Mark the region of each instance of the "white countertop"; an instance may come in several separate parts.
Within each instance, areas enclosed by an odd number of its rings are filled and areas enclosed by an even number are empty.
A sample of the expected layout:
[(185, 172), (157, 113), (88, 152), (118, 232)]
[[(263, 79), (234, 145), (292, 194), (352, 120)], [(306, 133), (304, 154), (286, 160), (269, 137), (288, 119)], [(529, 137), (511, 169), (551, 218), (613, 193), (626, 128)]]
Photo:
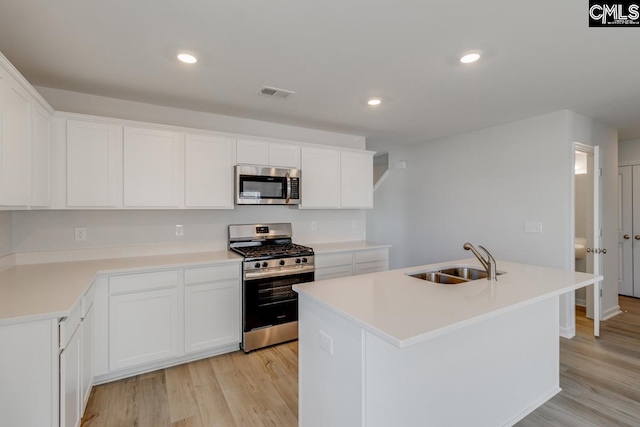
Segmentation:
[(402, 348), (436, 337), (454, 330), (538, 301), (565, 293), (599, 281), (602, 276), (547, 268), (497, 260), (498, 271), (507, 272), (499, 276), (497, 283), (482, 279), (455, 285), (438, 284), (410, 277), (403, 273), (422, 271), (453, 265), (466, 265), (482, 269), (476, 258), (442, 263), (296, 285), (295, 290), (396, 346)]
[(138, 257), (28, 265), (16, 266), (0, 272), (0, 325), (64, 317), (69, 315), (72, 308), (93, 282), (97, 274), (127, 273), (156, 268), (173, 268), (197, 265), (231, 262), (241, 262), (242, 257), (227, 251), (210, 252)]
[(357, 250), (361, 250), (385, 248), (390, 248), (390, 245), (369, 241), (343, 241), (345, 242), (323, 243), (306, 244), (306, 246), (312, 247), (315, 255), (329, 253), (345, 252)]

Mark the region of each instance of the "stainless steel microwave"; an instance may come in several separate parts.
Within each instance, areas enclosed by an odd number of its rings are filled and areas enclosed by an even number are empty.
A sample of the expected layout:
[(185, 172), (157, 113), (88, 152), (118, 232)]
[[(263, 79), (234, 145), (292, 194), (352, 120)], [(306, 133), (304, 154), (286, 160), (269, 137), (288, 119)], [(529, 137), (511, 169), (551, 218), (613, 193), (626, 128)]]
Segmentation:
[(273, 204), (295, 205), (300, 204), (300, 180), (301, 172), (297, 169), (290, 169), (276, 168), (258, 165), (235, 165), (235, 180), (236, 205)]

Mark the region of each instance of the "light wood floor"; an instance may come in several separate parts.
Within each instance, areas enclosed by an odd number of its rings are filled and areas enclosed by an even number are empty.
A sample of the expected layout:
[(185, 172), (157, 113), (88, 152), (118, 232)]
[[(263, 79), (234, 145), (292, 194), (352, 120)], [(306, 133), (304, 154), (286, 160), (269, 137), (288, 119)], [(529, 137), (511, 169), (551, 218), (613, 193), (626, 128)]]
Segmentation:
[[(83, 427), (112, 426), (226, 427), (273, 426), (282, 427), (297, 426), (297, 343), (293, 342), (253, 352), (248, 355), (237, 352), (195, 362), (94, 387), (83, 420)], [(602, 324), (600, 338), (596, 339), (592, 336), (593, 324), (579, 308), (577, 315), (577, 336), (570, 340), (561, 339), (561, 392), (519, 423), (520, 427), (564, 426), (568, 427), (609, 426), (640, 426), (640, 300), (620, 297), (620, 302), (623, 313)]]

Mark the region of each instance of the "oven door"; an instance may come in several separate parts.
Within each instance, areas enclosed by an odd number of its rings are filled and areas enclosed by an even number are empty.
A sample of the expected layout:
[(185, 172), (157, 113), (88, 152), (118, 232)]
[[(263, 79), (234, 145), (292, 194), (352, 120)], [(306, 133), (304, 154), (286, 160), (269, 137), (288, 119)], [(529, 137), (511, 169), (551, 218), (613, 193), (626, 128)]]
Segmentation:
[(245, 279), (243, 289), (243, 328), (245, 332), (299, 320), (298, 315), (297, 293), (292, 289), (292, 285), (314, 281), (314, 271), (305, 273), (276, 277)]

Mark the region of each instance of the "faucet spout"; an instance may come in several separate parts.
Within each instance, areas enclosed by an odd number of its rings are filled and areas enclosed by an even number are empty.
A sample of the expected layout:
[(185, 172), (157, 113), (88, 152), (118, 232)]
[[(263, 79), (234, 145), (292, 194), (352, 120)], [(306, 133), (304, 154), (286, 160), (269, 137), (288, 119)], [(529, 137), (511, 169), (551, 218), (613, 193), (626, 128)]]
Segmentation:
[(472, 244), (467, 242), (462, 246), (466, 250), (471, 250), (472, 252), (480, 262), (485, 269), (488, 275), (488, 280), (493, 281), (497, 281), (496, 265), (496, 261), (486, 248), (480, 245), (479, 244), (479, 248), (487, 255), (486, 261), (483, 256), (476, 250)]

